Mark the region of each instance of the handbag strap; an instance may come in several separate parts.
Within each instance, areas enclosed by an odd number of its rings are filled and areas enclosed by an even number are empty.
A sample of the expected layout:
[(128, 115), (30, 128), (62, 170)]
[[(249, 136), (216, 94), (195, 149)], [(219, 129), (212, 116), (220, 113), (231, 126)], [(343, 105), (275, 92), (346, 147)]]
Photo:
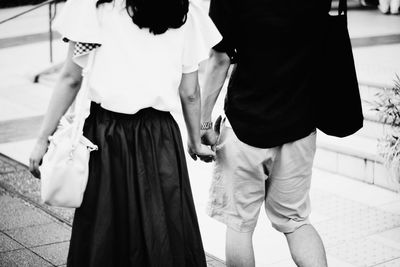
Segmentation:
[(83, 77), (80, 89), (76, 97), (74, 108), (74, 112), (73, 112), (75, 116), (73, 122), (73, 132), (71, 137), (75, 146), (79, 142), (80, 138), (83, 133), (83, 129), (85, 121), (88, 116), (90, 112), (90, 106), (91, 102), (89, 98), (89, 94), (90, 88), (89, 84), (91, 71), (93, 67), (97, 48), (89, 52), (87, 65), (82, 69), (82, 75)]
[(338, 11), (338, 15), (342, 15), (347, 16), (347, 12), (348, 8), (347, 4), (347, 0), (339, 0)]

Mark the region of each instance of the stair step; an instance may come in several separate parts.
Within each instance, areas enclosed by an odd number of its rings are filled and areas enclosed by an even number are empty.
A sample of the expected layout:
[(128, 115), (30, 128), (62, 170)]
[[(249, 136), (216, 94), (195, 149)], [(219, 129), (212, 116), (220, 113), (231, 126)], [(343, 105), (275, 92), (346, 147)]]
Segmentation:
[(359, 130), (355, 135), (359, 136), (376, 140), (378, 140), (384, 137), (385, 133), (385, 128), (386, 130), (385, 124), (379, 121), (374, 118), (369, 118), (367, 115), (364, 120), (364, 124), (362, 129)]
[(328, 136), (321, 132), (318, 132), (317, 139), (317, 151), (314, 166), (319, 169), (362, 181), (370, 184), (374, 184), (393, 191), (397, 191), (397, 184), (391, 180), (391, 174), (384, 165), (383, 159), (379, 156), (378, 149), (378, 141), (374, 139), (357, 135), (353, 135), (345, 138), (339, 138)]
[[(49, 36), (49, 32), (42, 32), (40, 33), (28, 34), (20, 36), (1, 38), (0, 39), (0, 49), (8, 48), (13, 47), (31, 44), (38, 43), (46, 41), (48, 42), (50, 37)], [(52, 32), (53, 36), (53, 40), (61, 39), (61, 35), (57, 32)]]
[(363, 101), (362, 104), (363, 108), (364, 122), (363, 128), (359, 130), (356, 134), (357, 135), (363, 137), (365, 137), (377, 140), (382, 138), (385, 134), (385, 130), (388, 128), (388, 124), (384, 123), (382, 119), (378, 114), (376, 111), (374, 111), (370, 103)]
[(318, 137), (317, 139), (318, 147), (323, 149), (335, 151), (346, 154), (352, 156), (373, 161), (381, 162), (382, 158), (378, 156), (378, 152), (377, 147), (378, 141), (368, 138), (358, 136), (354, 135), (348, 137), (342, 138), (335, 137), (327, 135), (321, 132), (318, 132)]
[(359, 86), (361, 98), (364, 100), (369, 101), (373, 100), (377, 97), (375, 95), (380, 92), (386, 88), (390, 88), (390, 86), (385, 85), (381, 85), (375, 84), (377, 85), (369, 84), (360, 84)]
[(385, 133), (385, 126), (388, 126), (382, 120), (379, 116), (377, 112), (373, 110), (371, 103), (376, 99), (376, 94), (382, 91), (387, 86), (376, 84), (377, 85), (369, 84), (360, 84), (360, 94), (362, 99), (363, 111), (365, 120), (364, 121), (364, 126), (361, 130), (356, 133), (357, 136), (365, 137), (373, 139), (379, 139), (383, 137)]

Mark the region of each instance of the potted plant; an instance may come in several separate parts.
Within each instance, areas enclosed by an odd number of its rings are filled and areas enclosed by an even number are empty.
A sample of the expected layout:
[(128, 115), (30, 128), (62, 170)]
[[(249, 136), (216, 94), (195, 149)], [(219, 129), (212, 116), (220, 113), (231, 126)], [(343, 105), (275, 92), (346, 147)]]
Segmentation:
[(384, 162), (396, 184), (397, 184), (397, 191), (400, 191), (400, 78), (397, 74), (392, 88), (385, 88), (376, 94), (376, 100), (370, 104), (372, 104), (372, 109), (376, 111), (381, 120), (385, 125), (384, 134), (383, 138), (379, 139), (379, 153), (384, 158)]

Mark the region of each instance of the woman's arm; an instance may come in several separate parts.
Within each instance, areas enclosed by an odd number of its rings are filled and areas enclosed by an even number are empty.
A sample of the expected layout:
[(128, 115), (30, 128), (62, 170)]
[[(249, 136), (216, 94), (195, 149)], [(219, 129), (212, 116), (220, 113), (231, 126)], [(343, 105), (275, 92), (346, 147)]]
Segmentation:
[(210, 158), (214, 158), (215, 154), (211, 149), (201, 144), (200, 137), (200, 127), (201, 105), (201, 101), (200, 90), (198, 86), (198, 75), (197, 71), (187, 74), (183, 74), (179, 90), (183, 112), (184, 117), (188, 133), (188, 147), (190, 156), (195, 160), (197, 155), (203, 160), (207, 160)]
[(74, 100), (80, 88), (82, 77), (82, 68), (73, 62), (72, 58), (75, 45), (75, 42), (70, 42), (67, 57), (60, 75), (53, 92), (46, 114), (45, 114), (41, 129), (39, 133), (38, 139), (30, 157), (30, 170), (33, 175), (38, 178), (40, 177), (39, 166), (48, 146), (48, 137), (52, 135), (56, 129), (60, 119), (68, 109)]
[(39, 133), (39, 139), (47, 140), (49, 136), (53, 134), (57, 126), (59, 121), (71, 105), (75, 98), (80, 88), (81, 83), (82, 79), (82, 68), (72, 61), (73, 52), (75, 44), (76, 43), (70, 42), (69, 47), (67, 58), (65, 62), (59, 78), (54, 89), (52, 96), (50, 100), (48, 108), (43, 121), (41, 129)]

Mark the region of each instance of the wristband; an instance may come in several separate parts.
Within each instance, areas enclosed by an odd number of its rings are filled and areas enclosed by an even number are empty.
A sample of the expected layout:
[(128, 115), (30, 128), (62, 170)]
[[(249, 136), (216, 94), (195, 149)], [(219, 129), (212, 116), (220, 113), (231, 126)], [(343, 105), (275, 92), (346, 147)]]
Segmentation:
[(206, 121), (208, 122), (203, 122), (201, 125), (201, 130), (208, 130), (212, 129), (213, 123), (212, 121)]

